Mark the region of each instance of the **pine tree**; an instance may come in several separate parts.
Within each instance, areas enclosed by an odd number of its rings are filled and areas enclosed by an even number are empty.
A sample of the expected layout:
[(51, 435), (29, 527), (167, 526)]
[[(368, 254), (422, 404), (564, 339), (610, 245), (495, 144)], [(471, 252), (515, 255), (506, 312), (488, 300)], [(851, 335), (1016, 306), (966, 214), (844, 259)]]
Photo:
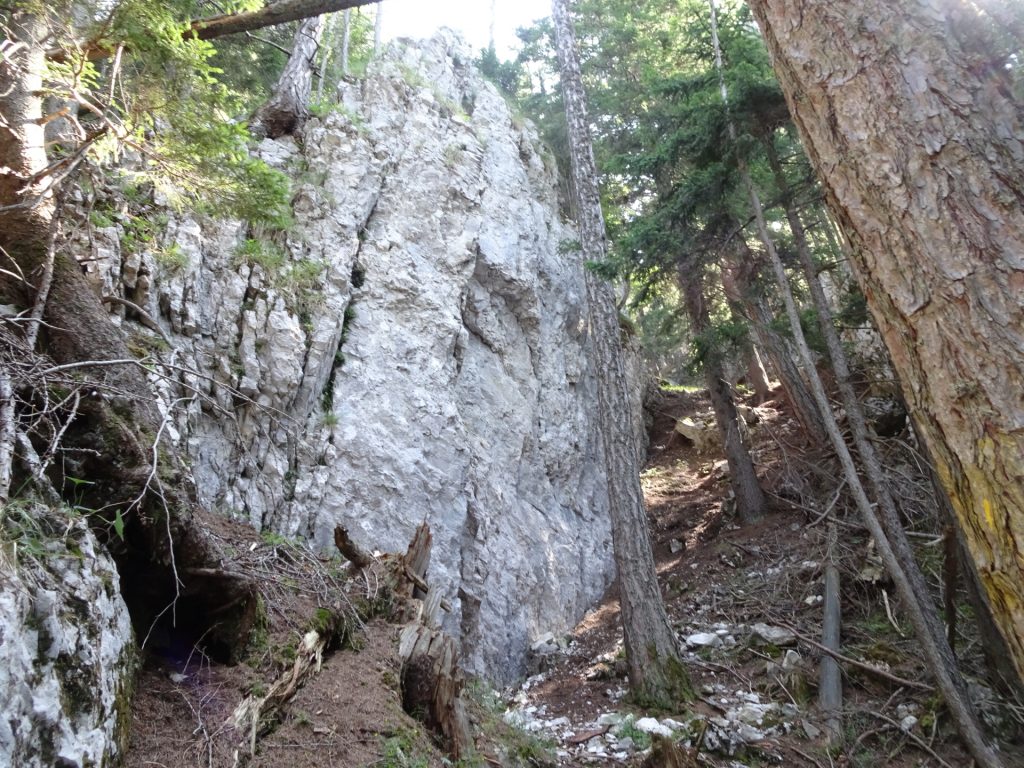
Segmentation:
[[(639, 466), (624, 368), (618, 317), (608, 286), (588, 272), (587, 287), (591, 334), (598, 380), (598, 405), (607, 472), (614, 552), (619, 578), (620, 601), (631, 693), (638, 701), (668, 707), (692, 695), (689, 679), (681, 663), (676, 638), (667, 619), (657, 579), (639, 477)], [(576, 44), (567, 0), (553, 0), (553, 17), (556, 30), (562, 89), (565, 102), (577, 201), (577, 216), (584, 256), (589, 261), (604, 260), (606, 240)]]
[[(1021, 40), (1011, 32), (1022, 27), (1020, 7), (1007, 4), (968, 5), (942, 0), (930, 7), (882, 2), (836, 3), (751, 1), (809, 156), (825, 186), (827, 203), (852, 243), (855, 268), (872, 313), (890, 352), (918, 431), (929, 448), (1019, 675), (1024, 677), (1024, 560), (1020, 557), (1024, 512), (1024, 404), (1019, 383), (1024, 377), (1024, 269), (1019, 258), (1024, 244), (1024, 111), (1021, 106)], [(840, 89), (833, 86), (841, 72), (851, 73)]]

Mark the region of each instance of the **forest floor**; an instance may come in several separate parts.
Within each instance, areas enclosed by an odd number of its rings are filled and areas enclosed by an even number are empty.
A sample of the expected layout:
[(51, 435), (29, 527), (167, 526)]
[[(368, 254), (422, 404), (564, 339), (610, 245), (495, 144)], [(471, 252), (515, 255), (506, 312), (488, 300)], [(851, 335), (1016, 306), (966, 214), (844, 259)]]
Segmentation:
[[(297, 642), (344, 578), (339, 561), (322, 562), (294, 544), (231, 523), (210, 521), (227, 548), (264, 577), (266, 616), (248, 659), (229, 667), (196, 651), (201, 639), (153, 640), (141, 675), (132, 718), (128, 768), (251, 766), (301, 768), (483, 768), (487, 766), (729, 766), (897, 766), (970, 766), (935, 693), (913, 637), (859, 527), (846, 521), (833, 467), (810, 446), (778, 400), (758, 406), (751, 430), (754, 458), (770, 501), (770, 512), (757, 524), (739, 527), (729, 510), (725, 460), (714, 450), (703, 453), (674, 430), (677, 418), (704, 415), (711, 409), (703, 393), (665, 392), (655, 406), (649, 460), (641, 478), (649, 509), (658, 572), (670, 621), (679, 634), (697, 698), (675, 711), (644, 712), (629, 703), (615, 585), (569, 636), (540, 642), (535, 660), (541, 670), (519, 687), (496, 693), (481, 683), (469, 683), (469, 706), (481, 757), (460, 764), (446, 761), (417, 721), (402, 711), (396, 628), (381, 618), (356, 622), (349, 641), (324, 653), (322, 664), (275, 719), (262, 727), (253, 755), (250, 736), (231, 726), (231, 714), (246, 695), (264, 696), (275, 677), (294, 663)], [(820, 654), (813, 641), (820, 638), (827, 522), (838, 518), (843, 525), (837, 556), (842, 570), (843, 652), (863, 666), (844, 664), (843, 746), (829, 748), (815, 701)], [(1023, 709), (1001, 701), (980, 682), (972, 687), (988, 722), (1005, 734), (1019, 730)], [(687, 746), (687, 763), (659, 763), (649, 756), (652, 734), (660, 731)], [(922, 534), (920, 553), (933, 582), (941, 568), (939, 538)], [(965, 638), (958, 649), (968, 677), (983, 671), (978, 641)], [(1024, 755), (1005, 742), (1007, 765), (1024, 765)]]
[[(756, 408), (759, 422), (750, 427), (756, 466), (770, 500), (770, 512), (758, 523), (740, 527), (722, 503), (729, 493), (724, 458), (717, 450), (701, 454), (691, 442), (673, 433), (676, 419), (711, 411), (705, 393), (663, 393), (650, 434), (649, 460), (641, 478), (649, 510), (657, 568), (669, 619), (681, 638), (697, 699), (675, 711), (648, 712), (629, 705), (616, 587), (612, 586), (601, 605), (589, 613), (539, 674), (506, 695), (512, 720), (548, 741), (560, 766), (677, 766), (648, 756), (654, 731), (668, 732), (688, 747), (686, 766), (898, 767), (971, 765), (939, 700), (910, 629), (864, 535), (855, 524), (844, 524), (836, 554), (842, 574), (843, 653), (865, 666), (843, 665), (842, 746), (827, 747), (825, 724), (816, 706), (822, 617), (823, 567), (828, 552), (825, 503), (807, 507), (806, 498), (837, 498), (837, 476), (777, 400)], [(1005, 735), (1020, 731), (1021, 707), (1003, 702), (982, 682), (972, 682), (972, 692), (987, 722)], [(984, 672), (979, 647), (968, 626), (958, 649), (969, 680)], [(920, 536), (925, 571), (940, 569), (941, 546), (935, 536)], [(1024, 765), (1019, 745), (1001, 743), (1008, 765)]]

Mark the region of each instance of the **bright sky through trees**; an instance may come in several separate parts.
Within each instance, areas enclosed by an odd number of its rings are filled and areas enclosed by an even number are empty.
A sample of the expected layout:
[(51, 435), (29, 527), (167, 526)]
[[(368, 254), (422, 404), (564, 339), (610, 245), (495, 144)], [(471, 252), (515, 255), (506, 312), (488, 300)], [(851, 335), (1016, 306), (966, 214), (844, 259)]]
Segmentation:
[[(491, 17), (491, 0), (440, 0), (434, 3), (423, 0), (386, 0), (383, 4), (383, 33), (386, 39), (398, 37), (428, 38), (438, 27), (445, 26), (458, 30), (475, 49), (486, 47), (489, 40)], [(550, 0), (498, 0), (494, 3), (495, 19), (495, 42), (499, 55), (506, 59), (519, 46), (514, 32), (518, 27), (527, 26), (533, 21), (550, 15)]]

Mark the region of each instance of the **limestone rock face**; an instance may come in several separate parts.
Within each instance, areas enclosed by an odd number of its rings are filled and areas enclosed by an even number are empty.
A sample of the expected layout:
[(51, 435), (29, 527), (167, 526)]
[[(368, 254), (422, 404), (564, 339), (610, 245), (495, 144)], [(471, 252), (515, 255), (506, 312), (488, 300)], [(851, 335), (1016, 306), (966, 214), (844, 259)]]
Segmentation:
[[(202, 494), (210, 507), (330, 551), (334, 526), (340, 522), (367, 549), (404, 550), (416, 526), (426, 519), (435, 535), (430, 583), (446, 586), (453, 608), (448, 627), (461, 637), (469, 670), (505, 681), (525, 671), (526, 650), (538, 636), (565, 631), (598, 599), (612, 575), (608, 506), (585, 302), (584, 273), (574, 231), (560, 217), (555, 163), (531, 127), (512, 115), (502, 97), (469, 66), (473, 54), (444, 32), (425, 44), (395, 43), (358, 83), (343, 85), (333, 113), (310, 121), (299, 140), (264, 141), (260, 154), (293, 179), (295, 225), (284, 232), (252, 231), (237, 223), (172, 218), (160, 252), (110, 258), (124, 295), (157, 319), (172, 342), (176, 364), (196, 370), (178, 382), (156, 382), (168, 401), (185, 397), (186, 413), (175, 420), (176, 437), (187, 447)], [(151, 332), (132, 324), (132, 332), (154, 341)]]
[(132, 629), (126, 606), (121, 598), (115, 565), (81, 518), (50, 541), (43, 541), (33, 532), (33, 544), (42, 550), (12, 562), (9, 551), (0, 555), (0, 698), (4, 714), (0, 722), (0, 765), (34, 768), (113, 765), (126, 733), (135, 654)]

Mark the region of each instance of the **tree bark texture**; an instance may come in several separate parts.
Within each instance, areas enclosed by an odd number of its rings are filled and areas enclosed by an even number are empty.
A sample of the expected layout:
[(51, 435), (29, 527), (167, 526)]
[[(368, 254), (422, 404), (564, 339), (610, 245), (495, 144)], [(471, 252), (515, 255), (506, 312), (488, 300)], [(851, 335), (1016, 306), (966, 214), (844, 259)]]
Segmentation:
[(284, 0), (280, 2), (272, 3), (259, 10), (247, 13), (225, 14), (195, 21), (190, 27), (199, 39), (209, 39), (261, 29), (267, 27), (371, 4), (379, 0)]
[(458, 644), (442, 630), (429, 610), (425, 610), (423, 601), (427, 598), (426, 576), (432, 549), (432, 536), (427, 524), (423, 523), (417, 529), (407, 551), (396, 563), (394, 596), (404, 620), (409, 622), (402, 631), (400, 645), (402, 703), (405, 711), (420, 719), (443, 740), (446, 750), (454, 760), (468, 758), (473, 752), (473, 738), (462, 694), (466, 682), (460, 666)]
[(1021, 104), (1013, 101), (1001, 70), (988, 64), (987, 51), (977, 44), (979, 21), (973, 6), (952, 0), (842, 3), (819, 0), (752, 0), (751, 6), (764, 33), (771, 57), (808, 153), (825, 186), (827, 203), (854, 246), (854, 268), (897, 372), (918, 431), (930, 449), (1019, 676), (1024, 680), (1024, 387), (1024, 121)]
[[(598, 408), (607, 475), (614, 554), (619, 577), (620, 601), (630, 685), (635, 698), (666, 706), (691, 695), (689, 679), (681, 664), (677, 643), (666, 615), (656, 575), (645, 507), (639, 482), (639, 465), (624, 367), (620, 327), (610, 287), (588, 272), (586, 277), (590, 327), (598, 384)], [(567, 0), (553, 0), (552, 7), (568, 128), (577, 202), (577, 216), (584, 258), (589, 261), (603, 261), (606, 251), (606, 236), (575, 36)]]
[[(765, 498), (758, 481), (752, 459), (744, 441), (738, 414), (729, 384), (725, 377), (721, 362), (715, 350), (707, 350), (703, 362), (704, 374), (729, 468), (729, 482), (736, 501), (737, 513), (743, 523), (755, 522), (763, 516), (765, 509)], [(711, 322), (703, 293), (703, 280), (688, 267), (679, 271), (680, 290), (683, 294), (692, 329), (698, 335), (706, 333), (710, 327)]]
[(325, 21), (323, 15), (306, 18), (300, 25), (295, 36), (291, 55), (275, 86), (273, 93), (266, 103), (259, 108), (253, 118), (251, 128), (254, 134), (261, 134), (273, 139), (292, 134), (300, 129), (309, 116), (309, 103), (312, 92), (312, 76)]
[(767, 373), (757, 346), (752, 342), (748, 340), (744, 346), (744, 356), (746, 360), (746, 376), (747, 382), (754, 392), (755, 396), (755, 405), (760, 405), (771, 398), (771, 388)]
[(4, 42), (4, 59), (0, 67), (0, 158), (0, 206), (20, 206), (2, 213), (4, 226), (0, 227), (0, 246), (9, 253), (19, 242), (45, 253), (45, 239), (49, 233), (53, 207), (52, 197), (43, 196), (45, 180), (34, 180), (32, 176), (48, 166), (45, 148), (45, 130), (42, 123), (43, 93), (42, 74), (45, 68), (45, 50), (43, 46), (48, 34), (48, 28), (41, 16), (20, 12), (11, 13), (6, 30), (8, 37)]
[[(783, 298), (792, 333), (822, 417), (865, 525), (871, 534), (888, 573), (894, 581), (947, 707), (966, 746), (980, 768), (1001, 768), (1002, 762), (984, 737), (980, 723), (969, 699), (966, 686), (940, 627), (935, 609), (928, 597), (920, 573), (898, 519), (893, 520), (888, 492), (873, 462), (875, 455), (869, 444), (861, 456), (878, 498), (880, 511), (877, 517), (858, 474), (857, 467), (832, 414), (831, 407), (805, 338), (787, 274), (766, 223), (763, 206), (744, 159), (739, 157), (738, 170), (749, 197), (751, 210), (759, 237), (764, 245)], [(723, 101), (728, 108), (728, 95), (717, 32), (717, 20), (714, 0), (709, 0), (712, 34)], [(853, 402), (848, 417), (859, 445), (865, 442), (866, 429), (857, 403)], [(736, 141), (736, 131), (730, 117), (729, 136)], [(817, 308), (830, 320), (827, 306)], [(840, 364), (846, 359), (839, 355)]]

